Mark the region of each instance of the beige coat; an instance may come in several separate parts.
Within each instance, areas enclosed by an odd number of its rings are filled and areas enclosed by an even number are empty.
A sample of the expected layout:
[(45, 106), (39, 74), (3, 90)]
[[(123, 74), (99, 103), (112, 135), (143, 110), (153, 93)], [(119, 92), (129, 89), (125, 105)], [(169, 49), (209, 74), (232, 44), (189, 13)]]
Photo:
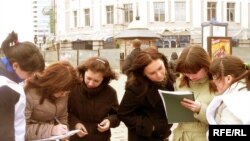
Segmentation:
[(56, 124), (54, 119), (57, 117), (61, 123), (68, 125), (67, 124), (67, 118), (68, 114), (67, 113), (67, 102), (68, 98), (67, 96), (65, 97), (59, 98), (53, 103), (47, 99), (42, 103), (44, 104), (39, 104), (40, 99), (42, 94), (38, 93), (34, 90), (31, 90), (26, 93), (26, 98), (27, 102), (25, 112), (26, 119), (27, 123), (26, 132), (26, 140), (30, 140), (46, 138), (51, 136), (52, 129), (55, 125)]
[(201, 104), (201, 109), (199, 113), (194, 113), (194, 116), (197, 120), (197, 122), (191, 122), (179, 123), (173, 132), (173, 141), (206, 141), (206, 132), (208, 129), (208, 123), (206, 117), (206, 110), (208, 105), (212, 99), (214, 94), (209, 92), (209, 81), (207, 77), (205, 79), (201, 80), (198, 82), (191, 82), (190, 84), (191, 88), (186, 87), (178, 88), (180, 81), (178, 78), (176, 84), (177, 87), (175, 88), (178, 90), (188, 90), (193, 92), (195, 97), (195, 100), (200, 102)]

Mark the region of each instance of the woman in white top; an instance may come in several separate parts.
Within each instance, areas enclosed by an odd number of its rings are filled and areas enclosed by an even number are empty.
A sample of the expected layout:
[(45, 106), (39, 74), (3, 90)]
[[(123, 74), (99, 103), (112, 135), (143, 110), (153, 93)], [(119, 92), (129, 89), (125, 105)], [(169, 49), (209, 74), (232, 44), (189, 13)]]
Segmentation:
[(33, 76), (33, 73), (38, 72), (43, 70), (45, 66), (45, 62), (43, 56), (35, 44), (28, 41), (20, 42), (18, 40), (18, 35), (13, 30), (6, 38), (1, 45), (2, 56), (0, 58), (0, 127), (0, 141), (24, 141), (26, 125), (25, 116), (24, 111), (25, 113), (26, 100), (24, 91), (22, 86), (18, 84), (23, 82)]
[(213, 77), (213, 81), (217, 88), (220, 95), (215, 97), (209, 105), (206, 114), (209, 124), (250, 124), (250, 113), (247, 112), (250, 105), (249, 98), (250, 100), (250, 70), (249, 72), (250, 67), (237, 57), (233, 56), (225, 56), (227, 57), (215, 59), (210, 66), (210, 71)]

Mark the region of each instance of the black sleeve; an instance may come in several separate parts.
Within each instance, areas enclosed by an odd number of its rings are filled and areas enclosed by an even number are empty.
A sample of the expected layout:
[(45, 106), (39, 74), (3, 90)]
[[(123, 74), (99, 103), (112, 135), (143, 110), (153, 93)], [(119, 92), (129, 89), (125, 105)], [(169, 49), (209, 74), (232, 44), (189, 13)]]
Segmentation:
[(133, 129), (135, 132), (135, 134), (146, 137), (150, 137), (153, 131), (153, 124), (149, 117), (147, 115), (140, 113), (140, 106), (138, 98), (134, 92), (130, 90), (126, 90), (118, 110), (118, 118), (122, 121), (123, 121), (126, 126), (130, 129)]
[(109, 119), (110, 123), (110, 127), (113, 128), (114, 128), (120, 125), (120, 121), (117, 116), (118, 108), (119, 108), (119, 104), (117, 94), (115, 90), (113, 89), (111, 90), (112, 96), (109, 98), (112, 99), (111, 102), (111, 108), (109, 112), (109, 116), (106, 118)]
[(13, 90), (7, 86), (3, 86), (1, 87), (0, 88), (0, 127), (1, 125), (0, 132), (0, 140), (3, 141), (15, 141), (15, 129), (14, 125), (15, 121), (15, 105), (18, 101), (20, 97), (20, 94)]
[(125, 74), (126, 74), (131, 65), (132, 61), (132, 57), (133, 59), (132, 54), (131, 54), (129, 55), (128, 55), (126, 59), (124, 61), (122, 68), (122, 73)]

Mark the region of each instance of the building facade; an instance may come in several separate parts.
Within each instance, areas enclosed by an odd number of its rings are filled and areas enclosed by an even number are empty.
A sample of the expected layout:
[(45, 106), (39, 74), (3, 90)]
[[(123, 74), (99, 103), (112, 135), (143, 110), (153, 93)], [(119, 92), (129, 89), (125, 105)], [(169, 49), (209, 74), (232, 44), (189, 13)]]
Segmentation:
[(33, 0), (32, 3), (33, 22), (33, 28), (34, 42), (40, 46), (45, 44), (46, 40), (47, 37), (51, 36), (51, 23), (54, 21), (51, 21), (51, 0)]
[(54, 0), (56, 4), (56, 42), (61, 44), (66, 43), (74, 43), (81, 47), (80, 42), (86, 42), (83, 44), (91, 44), (93, 49), (98, 48), (105, 47), (105, 43), (114, 42), (113, 38), (128, 27), (130, 23), (134, 21), (136, 16), (140, 16), (140, 22), (150, 30), (162, 35), (162, 39), (156, 43), (156, 46), (161, 47), (183, 47), (190, 43), (196, 43), (201, 44), (202, 28), (202, 23), (212, 21), (228, 24), (227, 30), (228, 36), (238, 40), (250, 40), (250, 0), (83, 0)]

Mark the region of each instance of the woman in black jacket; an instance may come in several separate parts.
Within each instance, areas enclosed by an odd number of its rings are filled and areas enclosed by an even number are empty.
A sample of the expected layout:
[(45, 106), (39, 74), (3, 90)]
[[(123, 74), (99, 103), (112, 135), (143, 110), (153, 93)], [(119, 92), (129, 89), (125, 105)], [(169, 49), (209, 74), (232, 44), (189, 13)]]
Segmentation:
[(105, 59), (97, 57), (91, 57), (82, 64), (78, 66), (78, 72), (82, 81), (82, 82), (75, 87), (72, 91), (69, 97), (68, 111), (69, 113), (69, 126), (71, 130), (76, 129), (82, 130), (75, 135), (70, 137), (70, 141), (110, 141), (111, 133), (110, 128), (114, 128), (120, 125), (120, 121), (117, 117), (117, 112), (119, 104), (118, 101), (116, 91), (114, 88), (109, 85), (110, 81), (117, 78), (116, 73), (112, 71), (108, 61)]
[(157, 51), (156, 49), (150, 48), (150, 49), (142, 51), (138, 54), (128, 72), (129, 77), (125, 87), (125, 94), (120, 104), (118, 112), (118, 118), (125, 123), (128, 128), (128, 141), (163, 141), (167, 140), (171, 133), (172, 124), (169, 124), (165, 113), (164, 107), (159, 94), (158, 89), (173, 91), (174, 89), (173, 84), (174, 80), (173, 75), (169, 73), (168, 62), (165, 56)]

